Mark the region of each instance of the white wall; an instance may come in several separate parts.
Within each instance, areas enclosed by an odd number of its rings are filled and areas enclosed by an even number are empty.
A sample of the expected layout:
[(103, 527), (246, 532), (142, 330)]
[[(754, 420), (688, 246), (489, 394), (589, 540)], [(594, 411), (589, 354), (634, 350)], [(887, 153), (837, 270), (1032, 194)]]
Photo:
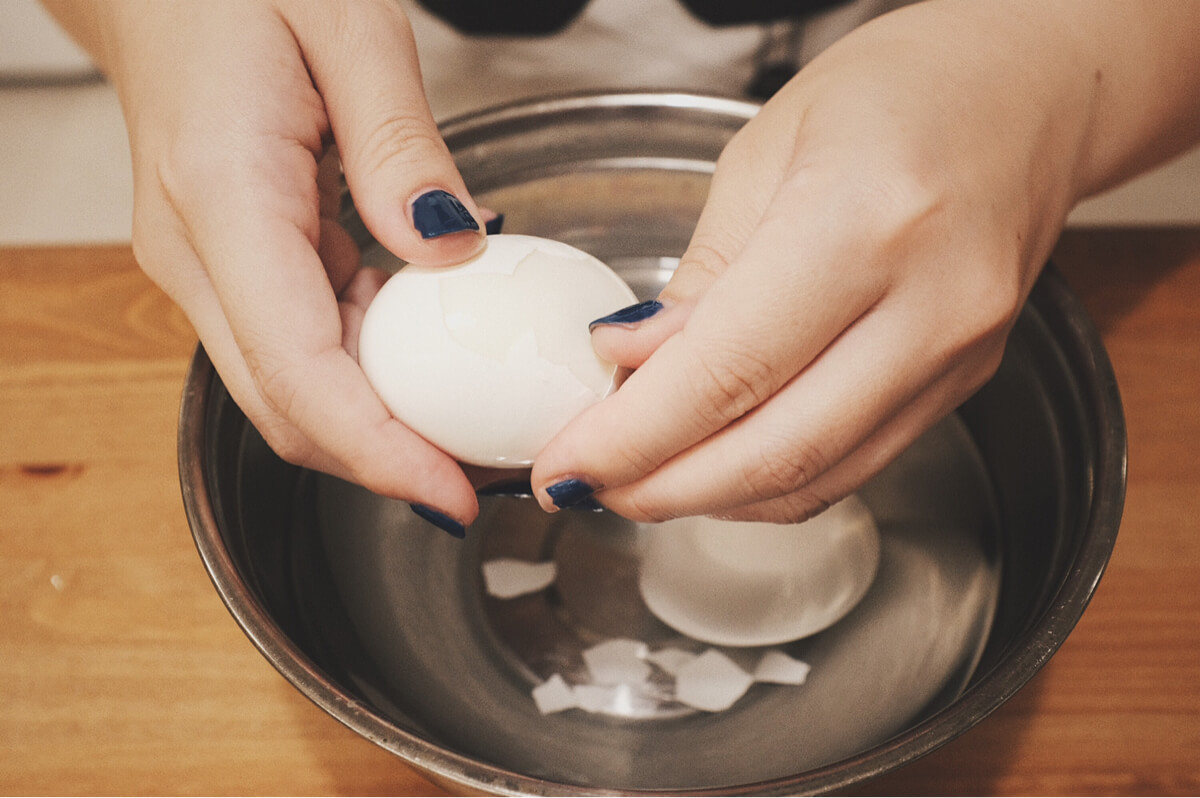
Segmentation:
[[(34, 0), (0, 0), (0, 244), (109, 242), (129, 240), (132, 197), (129, 157), (120, 110), (113, 89), (97, 79), (85, 56), (57, 29)], [(405, 0), (414, 21), (428, 90), (435, 113), (442, 117), (503, 100), (572, 88), (661, 86), (703, 89), (735, 94), (751, 74), (750, 56), (760, 40), (757, 28), (706, 29), (670, 0), (594, 0), (583, 17), (561, 37), (534, 42), (511, 40), (465, 43)], [(1198, 149), (1164, 168), (1081, 205), (1070, 221), (1076, 225), (1132, 224), (1200, 224), (1200, 153)], [(864, 0), (819, 20), (804, 34), (807, 57), (864, 16), (897, 0)], [(625, 54), (614, 58), (614, 47), (625, 47)], [(544, 64), (531, 71), (530, 61), (541, 59)]]

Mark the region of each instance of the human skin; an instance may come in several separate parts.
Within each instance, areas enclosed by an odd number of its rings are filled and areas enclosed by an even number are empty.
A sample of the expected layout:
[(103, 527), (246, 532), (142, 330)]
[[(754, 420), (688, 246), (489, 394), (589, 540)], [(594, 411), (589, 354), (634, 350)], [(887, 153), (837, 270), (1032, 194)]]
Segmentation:
[(590, 496), (621, 515), (644, 522), (697, 514), (780, 522), (802, 520), (856, 489), (993, 375), (1016, 317), (1075, 202), (1195, 143), (1200, 131), (1200, 4), (1187, 2), (959, 2), (951, 0), (906, 7), (852, 32), (809, 64), (737, 135), (718, 161), (708, 203), (678, 270), (659, 298), (664, 309), (640, 323), (597, 326), (592, 343), (601, 355), (636, 370), (616, 394), (582, 414), (543, 450), (533, 468), (532, 483), (544, 509)]
[[(337, 154), (365, 225), (390, 250), (408, 261), (444, 266), (464, 260), (484, 247), (481, 217), (436, 129), (425, 100), (411, 30), (394, 2), (260, 2), (249, 0), (192, 2), (60, 0), (46, 6), (94, 57), (118, 90), (127, 122), (134, 170), (133, 250), (142, 269), (184, 309), (232, 397), (282, 458), (360, 483), (381, 494), (430, 505), (452, 519), (466, 523), (478, 512), (474, 488), (456, 463), (392, 417), (369, 386), (353, 355), (358, 322), (382, 279), (377, 270), (359, 270), (357, 248), (337, 223)], [(479, 228), (425, 239), (414, 228), (411, 209), (414, 198), (439, 188), (460, 199)]]
[[(592, 336), (598, 353), (636, 370), (622, 388), (564, 429), (537, 458), (531, 480), (543, 508), (559, 509), (546, 488), (567, 485), (570, 501), (592, 496), (621, 515), (643, 521), (698, 514), (783, 521), (801, 520), (855, 489), (993, 374), (1016, 316), (1074, 202), (1188, 147), (1200, 128), (1200, 5), (1186, 0), (1061, 0), (1057, 2), (934, 0), (894, 12), (854, 31), (803, 69), (731, 142), (718, 163), (708, 203), (658, 313), (640, 322), (600, 325)], [(473, 486), (459, 466), (388, 415), (353, 360), (356, 326), (382, 275), (359, 267), (354, 246), (333, 221), (334, 142), (359, 211), (374, 236), (402, 259), (434, 265), (455, 263), (483, 247), (482, 235), (470, 229), (426, 240), (413, 230), (411, 201), (431, 189), (446, 190), (482, 220), (430, 119), (408, 24), (394, 2), (367, 0), (175, 3), (54, 0), (46, 5), (93, 54), (119, 90), (129, 128), (135, 173), (134, 252), (144, 270), (186, 311), (233, 397), (281, 457), (436, 510), (435, 523), (457, 532), (479, 512)]]

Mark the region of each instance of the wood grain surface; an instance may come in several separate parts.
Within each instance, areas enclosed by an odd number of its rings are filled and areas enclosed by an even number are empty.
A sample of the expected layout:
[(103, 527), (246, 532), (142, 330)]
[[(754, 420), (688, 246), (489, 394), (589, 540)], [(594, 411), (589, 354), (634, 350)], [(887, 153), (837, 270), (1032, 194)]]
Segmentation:
[[(176, 414), (183, 377), (196, 338), (185, 318), (136, 268), (128, 246), (94, 248), (0, 249), (0, 794), (443, 794), (435, 784), (315, 708), (275, 672), (243, 635), (218, 599), (192, 545), (179, 496), (175, 459)], [(1130, 469), (1125, 516), (1113, 561), (1090, 608), (1064, 647), (1024, 690), (975, 729), (926, 758), (867, 786), (867, 792), (908, 794), (1200, 794), (1200, 380), (1200, 229), (1072, 232), (1063, 238), (1055, 257), (1101, 328), (1120, 382), (1129, 431)]]

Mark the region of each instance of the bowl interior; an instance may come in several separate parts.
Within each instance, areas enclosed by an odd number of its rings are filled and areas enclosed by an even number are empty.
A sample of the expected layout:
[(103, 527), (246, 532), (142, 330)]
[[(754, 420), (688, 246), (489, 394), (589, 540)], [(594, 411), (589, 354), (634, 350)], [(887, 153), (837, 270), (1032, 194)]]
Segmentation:
[[(547, 517), (527, 498), (489, 497), (464, 543), (421, 523), (407, 508), (342, 482), (294, 468), (276, 459), (233, 404), (200, 352), (189, 378), (181, 422), (181, 474), (196, 541), (218, 589), (243, 628), (285, 676), (342, 722), (436, 775), (476, 789), (552, 793), (597, 790), (815, 791), (848, 785), (907, 762), (973, 725), (1028, 680), (1061, 643), (1088, 601), (1113, 545), (1123, 493), (1124, 435), (1115, 385), (1098, 339), (1069, 292), (1051, 270), (1037, 285), (994, 380), (860, 492), (884, 533), (880, 571), (868, 595), (842, 622), (814, 636), (779, 648), (813, 666), (804, 686), (756, 685), (730, 710), (709, 714), (673, 702), (659, 673), (646, 689), (588, 712), (541, 715), (530, 697), (532, 687), (557, 672), (574, 682), (587, 679), (580, 652), (605, 639), (630, 636), (655, 647), (707, 648), (659, 624), (641, 603), (636, 587), (638, 539), (655, 531), (606, 513), (570, 512)], [(611, 95), (573, 98), (505, 109), (448, 124), (443, 132), (477, 201), (505, 214), (505, 230), (557, 238), (589, 251), (621, 272), (640, 297), (653, 297), (668, 279), (698, 217), (719, 149), (755, 109), (744, 103), (679, 95)], [(498, 557), (556, 561), (559, 576), (548, 590), (508, 601), (486, 595), (480, 564)], [(396, 266), (346, 209), (369, 263)], [(762, 651), (728, 650), (733, 658), (750, 666)]]

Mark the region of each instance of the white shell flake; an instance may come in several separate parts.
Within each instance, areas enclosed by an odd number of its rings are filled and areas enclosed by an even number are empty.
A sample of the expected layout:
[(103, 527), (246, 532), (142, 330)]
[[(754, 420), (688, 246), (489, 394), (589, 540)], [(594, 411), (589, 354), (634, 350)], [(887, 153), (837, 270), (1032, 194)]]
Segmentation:
[(594, 683), (598, 685), (637, 685), (647, 681), (652, 671), (645, 659), (648, 653), (648, 646), (640, 641), (624, 638), (615, 638), (603, 642), (583, 651), (582, 655)]
[(660, 668), (668, 674), (674, 676), (682, 666), (696, 658), (697, 654), (676, 647), (667, 647), (650, 653), (646, 658), (650, 662)]
[(482, 564), (481, 569), (487, 593), (495, 598), (508, 599), (543, 590), (554, 582), (557, 573), (555, 563), (551, 561), (534, 563), (510, 558), (499, 558)]
[(806, 680), (811, 668), (809, 664), (793, 658), (782, 651), (771, 649), (764, 653), (753, 674), (755, 681), (789, 685), (802, 685)]
[(559, 674), (555, 674), (547, 680), (532, 689), (532, 696), (539, 711), (543, 714), (550, 714), (577, 707), (579, 703), (576, 693)]
[(740, 699), (754, 682), (754, 678), (739, 667), (729, 657), (714, 649), (709, 650), (682, 666), (676, 675), (675, 699), (691, 707), (711, 712), (725, 711)]
[(618, 713), (630, 703), (629, 697), (630, 689), (629, 685), (619, 684), (605, 685), (585, 684), (574, 686), (573, 691), (579, 708), (589, 713)]

